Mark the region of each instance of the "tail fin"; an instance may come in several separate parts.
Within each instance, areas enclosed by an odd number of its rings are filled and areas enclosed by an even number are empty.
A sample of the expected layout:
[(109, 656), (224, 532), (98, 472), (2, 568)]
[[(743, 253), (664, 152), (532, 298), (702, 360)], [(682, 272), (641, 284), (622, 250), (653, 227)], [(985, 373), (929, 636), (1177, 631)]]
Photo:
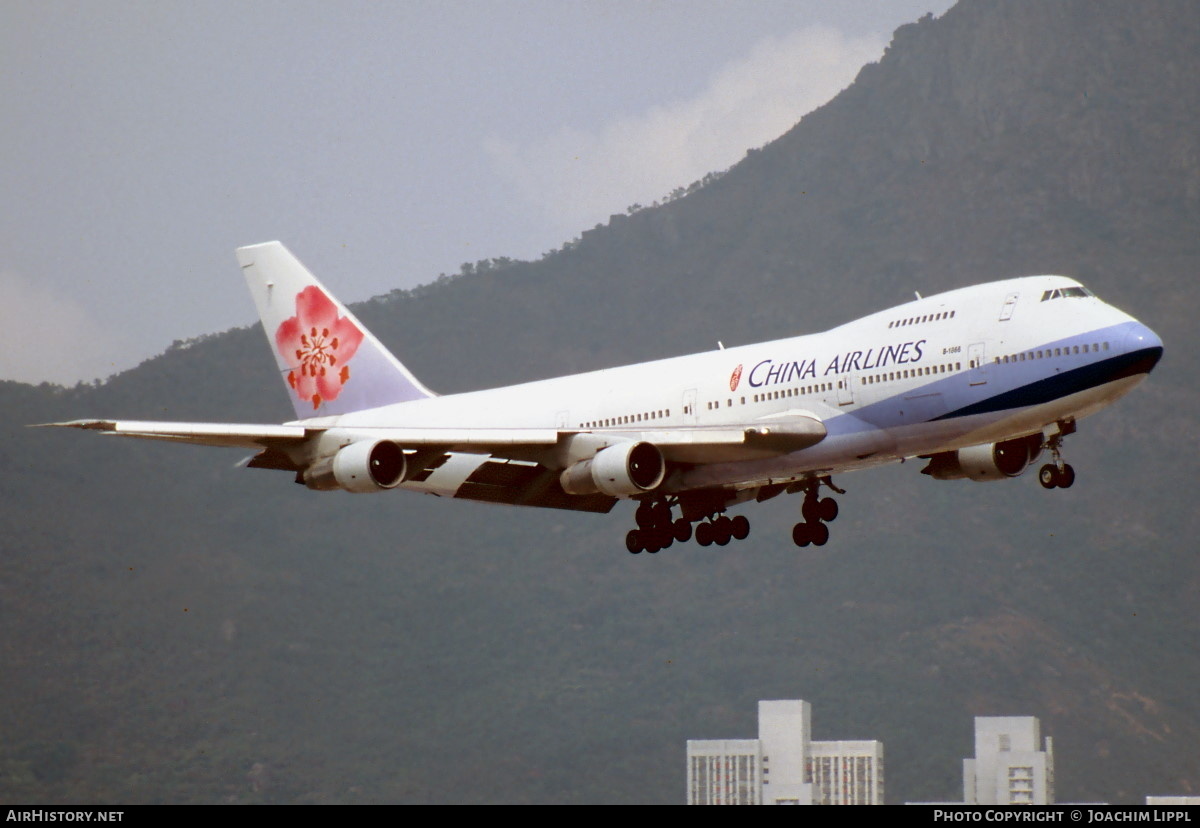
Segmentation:
[(239, 248), (236, 252), (298, 418), (328, 416), (434, 396), (278, 241)]

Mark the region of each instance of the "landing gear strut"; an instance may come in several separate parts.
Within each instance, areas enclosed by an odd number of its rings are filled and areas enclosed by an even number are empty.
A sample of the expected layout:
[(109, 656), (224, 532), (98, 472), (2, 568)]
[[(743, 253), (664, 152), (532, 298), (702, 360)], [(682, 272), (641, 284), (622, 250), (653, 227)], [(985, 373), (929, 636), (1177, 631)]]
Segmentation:
[(1059, 423), (1059, 432), (1047, 440), (1045, 447), (1049, 449), (1052, 455), (1053, 463), (1042, 466), (1038, 476), (1040, 484), (1046, 489), (1061, 488), (1068, 488), (1075, 482), (1075, 471), (1071, 465), (1064, 462), (1061, 452), (1062, 443), (1064, 436), (1075, 431), (1075, 425), (1073, 421)]
[(837, 488), (828, 477), (809, 479), (802, 485), (805, 496), (801, 511), (805, 520), (793, 526), (792, 539), (796, 546), (805, 547), (809, 545), (822, 546), (828, 542), (830, 534), (827, 524), (836, 519), (839, 512), (837, 501), (831, 497), (819, 498), (819, 487), (824, 484), (838, 494), (844, 494), (844, 490)]

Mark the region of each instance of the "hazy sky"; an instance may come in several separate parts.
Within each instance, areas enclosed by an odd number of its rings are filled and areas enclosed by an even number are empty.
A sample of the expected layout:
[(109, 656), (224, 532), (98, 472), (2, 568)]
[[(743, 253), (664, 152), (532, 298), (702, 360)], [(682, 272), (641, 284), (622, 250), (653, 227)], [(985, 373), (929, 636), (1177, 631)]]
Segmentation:
[(458, 271), (460, 263), (501, 256), (534, 259), (634, 203), (647, 204), (777, 137), (852, 81), (861, 65), (878, 59), (897, 26), (951, 6), (950, 0), (684, 0), (474, 0), (470, 2), (218, 2), (65, 2), (0, 0), (0, 89), (4, 134), (0, 142), (0, 189), (6, 200), (0, 231), (0, 378), (68, 383), (111, 375), (163, 350), (173, 341), (250, 323), (255, 318), (232, 251), (237, 246), (280, 238), (341, 298), (351, 302)]

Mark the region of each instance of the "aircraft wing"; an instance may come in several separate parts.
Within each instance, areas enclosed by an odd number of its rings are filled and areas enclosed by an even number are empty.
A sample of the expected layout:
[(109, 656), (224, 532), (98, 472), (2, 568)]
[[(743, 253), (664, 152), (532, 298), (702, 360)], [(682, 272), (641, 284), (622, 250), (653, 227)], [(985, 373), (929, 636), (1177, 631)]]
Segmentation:
[(79, 420), (41, 425), (76, 428), (120, 436), (212, 446), (259, 450), (244, 462), (247, 467), (303, 472), (307, 466), (305, 442), (318, 440), (326, 431), (340, 447), (357, 440), (390, 440), (406, 449), (411, 472), (405, 486), (436, 495), (498, 503), (608, 513), (617, 499), (604, 494), (570, 495), (559, 485), (559, 452), (574, 440), (584, 440), (584, 446), (598, 439), (604, 445), (622, 441), (642, 441), (654, 444), (670, 462), (699, 464), (774, 456), (805, 448), (824, 439), (827, 430), (818, 418), (808, 414), (735, 426), (713, 427), (681, 426), (653, 429), (630, 427), (587, 430), (522, 428), (401, 428), (167, 422), (111, 420)]
[(585, 430), (571, 429), (506, 428), (366, 427), (309, 427), (298, 424), (273, 425), (117, 420), (78, 420), (38, 425), (48, 427), (69, 427), (122, 436), (222, 447), (262, 448), (295, 445), (333, 428), (351, 437), (360, 432), (363, 438), (388, 439), (408, 449), (429, 448), (521, 458), (528, 453), (522, 449), (549, 448), (572, 436), (586, 434), (649, 442), (660, 448), (667, 459), (683, 462), (712, 462), (711, 453), (769, 455), (786, 453), (814, 445), (826, 436), (824, 425), (815, 416), (805, 415), (733, 426), (713, 427), (681, 426), (651, 429), (632, 427)]
[(111, 420), (76, 420), (66, 422), (38, 424), (38, 427), (66, 427), (98, 431), (106, 434), (223, 447), (259, 448), (300, 443), (312, 435), (313, 431), (302, 426), (280, 425), (168, 422)]

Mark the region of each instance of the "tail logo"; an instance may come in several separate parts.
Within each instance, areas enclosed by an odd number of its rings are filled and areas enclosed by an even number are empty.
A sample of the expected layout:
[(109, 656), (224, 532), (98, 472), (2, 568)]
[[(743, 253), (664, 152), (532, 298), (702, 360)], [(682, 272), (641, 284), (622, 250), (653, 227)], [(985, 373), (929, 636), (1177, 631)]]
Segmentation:
[(311, 400), (314, 411), (323, 403), (335, 400), (351, 377), (349, 364), (365, 335), (348, 318), (338, 316), (337, 307), (318, 287), (309, 285), (296, 295), (296, 315), (285, 320), (275, 332), (276, 348), (290, 367), (287, 382), (301, 400)]

